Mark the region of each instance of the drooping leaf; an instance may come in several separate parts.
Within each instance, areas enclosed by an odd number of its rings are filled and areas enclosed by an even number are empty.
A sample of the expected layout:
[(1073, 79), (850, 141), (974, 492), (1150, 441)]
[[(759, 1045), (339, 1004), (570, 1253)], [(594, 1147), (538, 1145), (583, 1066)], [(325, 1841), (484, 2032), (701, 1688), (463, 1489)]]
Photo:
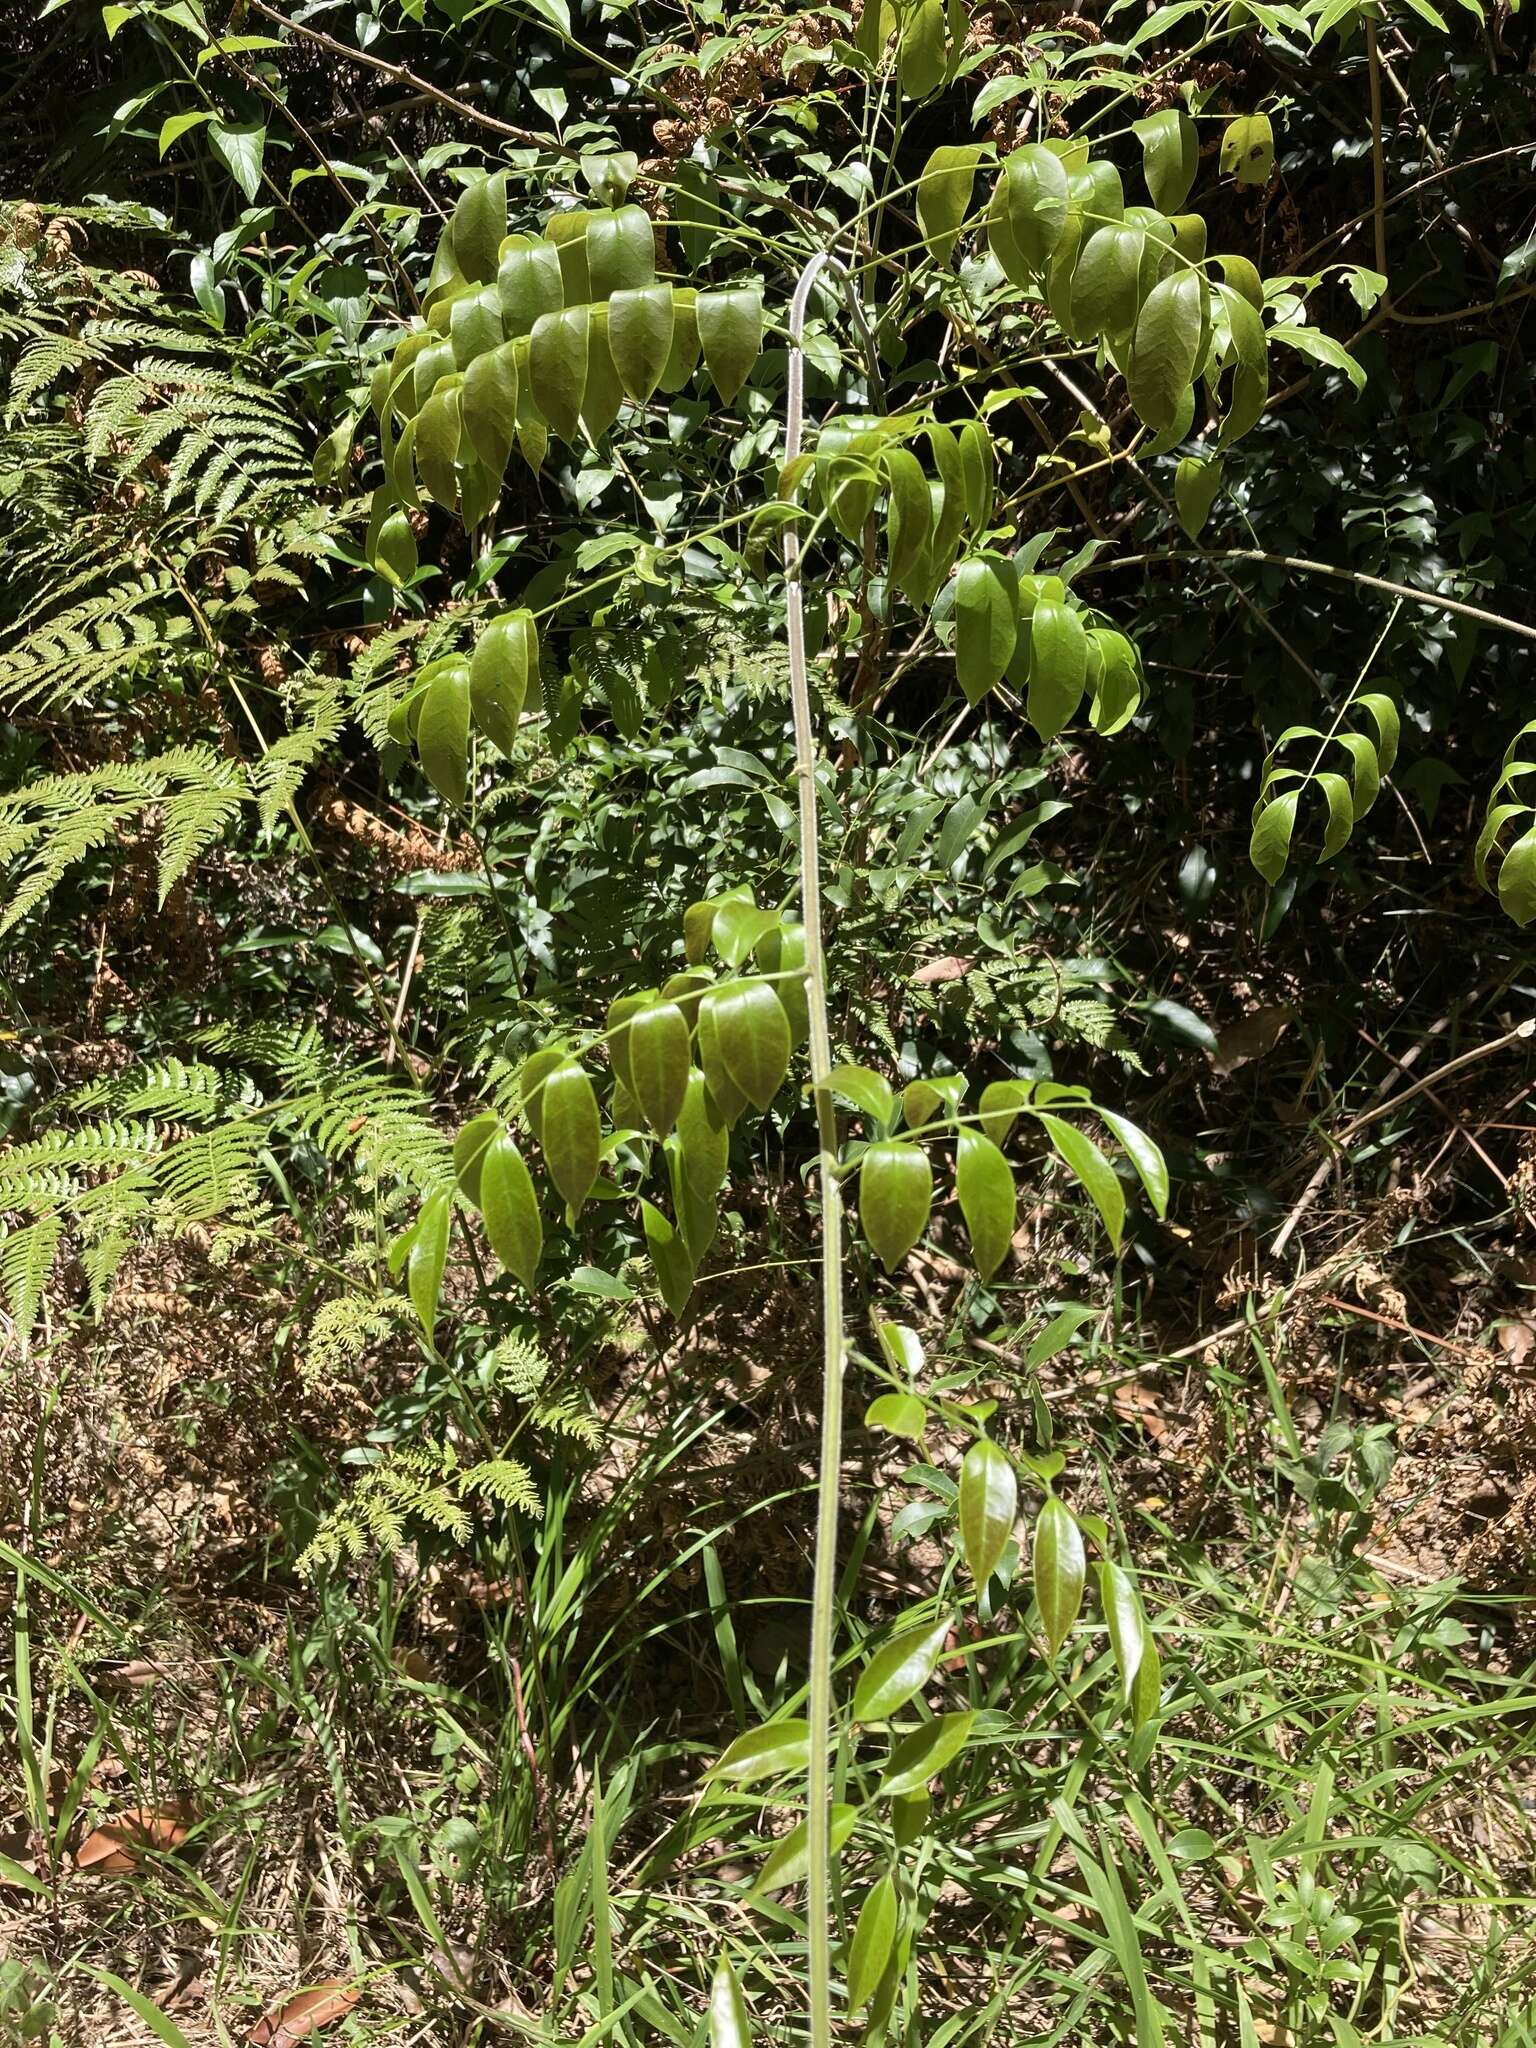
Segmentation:
[(962, 562), (956, 576), (954, 610), (956, 626), (955, 652), (957, 677), (969, 703), (978, 703), (1003, 675), (1012, 656), (1018, 633), (1017, 578), (1009, 579), (1011, 564), (1005, 565), (996, 557), (974, 556)]
[(691, 1039), (684, 1013), (674, 1001), (648, 1004), (630, 1018), (626, 1036), (630, 1087), (648, 1123), (658, 1135), (666, 1136), (675, 1125), (687, 1092), (691, 1067)]
[(451, 1197), (448, 1191), (442, 1190), (426, 1199), (412, 1237), (407, 1266), (407, 1286), (410, 1299), (429, 1341), (434, 1333), (448, 1246), (451, 1215)]
[(267, 130), (263, 124), (254, 122), (228, 123), (215, 117), (208, 122), (207, 135), (212, 150), (229, 171), (247, 200), (254, 203), (260, 189)]
[(976, 1718), (973, 1711), (943, 1715), (927, 1722), (894, 1745), (880, 1780), (881, 1795), (902, 1798), (921, 1791), (964, 1748)]
[(898, 46), (898, 76), (905, 97), (920, 99), (928, 97), (943, 81), (946, 55), (945, 12), (943, 0), (917, 0), (917, 4), (906, 10)]
[(1030, 661), (1026, 710), (1031, 723), (1044, 741), (1054, 738), (1077, 714), (1087, 682), (1088, 660), (1087, 638), (1081, 615), (1069, 605), (1042, 597), (1035, 604), (1029, 626)]
[(1011, 1249), (1016, 1220), (1016, 1192), (1012, 1172), (1002, 1152), (992, 1140), (967, 1126), (960, 1127), (956, 1173), (957, 1196), (970, 1238), (978, 1276), (984, 1283), (992, 1278)]
[(1137, 319), (1127, 373), (1128, 388), (1137, 413), (1150, 428), (1166, 428), (1174, 422), (1186, 393), (1191, 389), (1199, 361), (1204, 325), (1205, 280), (1195, 271), (1182, 270), (1160, 281), (1148, 296)]
[(762, 333), (762, 293), (756, 286), (699, 292), (694, 308), (697, 331), (706, 366), (723, 404), (730, 405), (745, 382), (760, 352)]
[(920, 227), (932, 259), (942, 267), (948, 265), (971, 202), (981, 147), (973, 145), (943, 145), (932, 152), (918, 181), (917, 210)]
[(861, 1157), (859, 1177), (859, 1214), (864, 1234), (888, 1272), (892, 1272), (923, 1235), (931, 1210), (933, 1186), (932, 1168), (924, 1148), (905, 1140), (887, 1140), (870, 1146)]
[(543, 418), (560, 438), (570, 443), (576, 439), (587, 378), (590, 328), (590, 308), (583, 304), (539, 316), (529, 338), (529, 374), (531, 394)]
[(566, 1057), (542, 1079), (539, 1137), (551, 1178), (572, 1213), (579, 1211), (596, 1179), (600, 1155), (601, 1129), (597, 1100), (590, 1080), (579, 1062)]
[(962, 1553), (978, 1594), (984, 1591), (1003, 1554), (1012, 1533), (1017, 1507), (1017, 1482), (1012, 1463), (997, 1445), (984, 1438), (971, 1445), (962, 1463), (958, 1497), (958, 1523)]
[(470, 702), (476, 725), (505, 754), (512, 752), (531, 680), (538, 678), (538, 634), (532, 612), (521, 609), (500, 616), (482, 628), (470, 661)]
[(668, 285), (624, 289), (612, 295), (608, 310), (608, 345), (624, 392), (637, 403), (647, 400), (658, 387), (672, 351), (674, 325), (673, 294)]
[(1153, 204), (1165, 214), (1176, 214), (1189, 195), (1198, 169), (1198, 133), (1196, 125), (1182, 107), (1172, 106), (1133, 124), (1133, 131), (1142, 143), (1144, 175)]
[(850, 1945), (847, 1972), (847, 2001), (849, 2012), (856, 2012), (868, 2003), (878, 1988), (894, 1945), (898, 1920), (898, 1901), (894, 1881), (888, 1872), (880, 1878), (871, 1889), (861, 1909)]
[(488, 1239), (499, 1262), (531, 1291), (534, 1287), (543, 1247), (543, 1229), (538, 1199), (530, 1171), (512, 1137), (504, 1132), (493, 1141), (484, 1156), (480, 1180), (480, 1205)]
[(1240, 116), (1231, 122), (1223, 133), (1220, 154), (1220, 167), (1223, 174), (1232, 176), (1240, 186), (1266, 184), (1274, 168), (1275, 145), (1271, 120), (1266, 114)]
[(1145, 1649), (1146, 1628), (1135, 1584), (1121, 1566), (1105, 1559), (1099, 1566), (1099, 1598), (1119, 1672), (1122, 1703), (1131, 1701)]
[(470, 664), (455, 661), (437, 675), (423, 696), (415, 738), (422, 768), (435, 789), (452, 807), (463, 808), (467, 792), (470, 697)]
[(1075, 1126), (1054, 1115), (1042, 1112), (1039, 1119), (1058, 1154), (1089, 1195), (1103, 1222), (1113, 1244), (1118, 1250), (1124, 1226), (1124, 1192), (1111, 1164), (1096, 1144)]
[(1219, 457), (1209, 459), (1186, 457), (1179, 462), (1175, 474), (1175, 500), (1181, 526), (1190, 540), (1198, 540), (1223, 482), (1223, 465)]
[(1080, 1612), (1086, 1577), (1086, 1560), (1081, 1532), (1076, 1521), (1064, 1504), (1052, 1494), (1045, 1502), (1036, 1523), (1033, 1546), (1033, 1577), (1035, 1593), (1050, 1653), (1056, 1655)]
[(505, 172), (475, 177), (463, 188), (453, 210), (449, 231), (454, 261), (463, 277), (474, 283), (488, 283), (497, 279), (500, 247), (507, 230), (506, 185)]
[(486, 1151), (501, 1131), (500, 1119), (487, 1111), (473, 1118), (463, 1126), (454, 1142), (453, 1156), (457, 1185), (467, 1200), (477, 1207), (480, 1203), (481, 1178)]
[(681, 1316), (693, 1289), (695, 1270), (692, 1258), (683, 1235), (657, 1206), (642, 1197), (640, 1206), (647, 1246), (663, 1300), (674, 1319)]
[(518, 402), (517, 350), (514, 343), (506, 342), (469, 362), (459, 398), (463, 432), (478, 459), (497, 480), (504, 474), (516, 433)]

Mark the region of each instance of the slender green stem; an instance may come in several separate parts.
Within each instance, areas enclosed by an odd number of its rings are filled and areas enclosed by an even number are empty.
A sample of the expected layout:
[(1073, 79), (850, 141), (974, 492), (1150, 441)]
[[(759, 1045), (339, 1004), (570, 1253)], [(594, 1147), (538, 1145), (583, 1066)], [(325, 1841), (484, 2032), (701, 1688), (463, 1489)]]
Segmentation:
[[(809, 2031), (812, 2048), (831, 2048), (831, 1860), (830, 1845), (832, 1681), (845, 1346), (842, 1297), (843, 1201), (838, 1171), (836, 1114), (831, 1081), (832, 1059), (820, 896), (817, 755), (805, 644), (798, 536), (792, 526), (785, 528), (786, 609), (799, 816), (801, 912), (804, 925), (811, 1077), (819, 1140), (818, 1176), (822, 1207), (823, 1384), (807, 1710), (809, 1741), (807, 1780)], [(803, 418), (803, 326), (810, 295), (818, 272), (835, 258), (819, 253), (802, 270), (791, 305), (785, 462), (799, 453)]]

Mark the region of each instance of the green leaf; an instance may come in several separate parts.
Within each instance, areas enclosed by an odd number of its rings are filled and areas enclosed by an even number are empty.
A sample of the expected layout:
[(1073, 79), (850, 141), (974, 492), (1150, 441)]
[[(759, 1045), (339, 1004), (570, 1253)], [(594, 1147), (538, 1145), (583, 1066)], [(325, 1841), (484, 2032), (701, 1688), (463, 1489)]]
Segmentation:
[(608, 300), (616, 292), (650, 288), (655, 282), (655, 230), (650, 218), (638, 204), (631, 203), (616, 209), (600, 211), (587, 217), (587, 255), (593, 300)]
[(1195, 123), (1181, 107), (1173, 106), (1133, 123), (1133, 132), (1142, 143), (1144, 176), (1152, 203), (1167, 215), (1177, 213), (1189, 195), (1198, 169), (1198, 132)]
[(1363, 365), (1334, 337), (1314, 328), (1286, 322), (1267, 330), (1274, 341), (1285, 344), (1319, 362), (1343, 372), (1357, 393), (1364, 390), (1368, 376)]
[(1014, 652), (1018, 631), (1017, 577), (994, 557), (974, 556), (962, 562), (956, 575), (954, 609), (956, 627), (955, 652), (957, 677), (968, 702), (976, 705), (1001, 678)]
[(1204, 329), (1205, 280), (1198, 272), (1183, 270), (1159, 282), (1147, 297), (1136, 324), (1127, 375), (1131, 400), (1143, 422), (1154, 428), (1168, 427), (1177, 419), (1182, 399), (1191, 388), (1199, 359)]
[(922, 1400), (915, 1395), (892, 1393), (876, 1397), (865, 1410), (864, 1423), (867, 1428), (882, 1429), (891, 1434), (915, 1440), (923, 1439), (926, 1425), (926, 1409)]
[(1076, 715), (1086, 686), (1088, 670), (1088, 642), (1081, 615), (1069, 605), (1043, 597), (1035, 603), (1029, 626), (1029, 674), (1026, 710), (1029, 720), (1044, 741), (1054, 738)]
[(1010, 1079), (988, 1083), (982, 1090), (978, 1106), (981, 1131), (998, 1146), (1006, 1142), (1021, 1110), (1031, 1102), (1034, 1092), (1034, 1083)]
[(461, 445), (462, 429), (460, 392), (457, 379), (453, 385), (441, 381), (421, 409), (415, 422), (414, 453), (417, 472), (432, 499), (451, 512), (458, 502), (458, 479), (456, 465)]
[(453, 1157), (457, 1185), (468, 1201), (476, 1207), (480, 1207), (482, 1171), (487, 1150), (502, 1128), (499, 1118), (491, 1112), (485, 1112), (473, 1118), (463, 1126), (454, 1142)]
[(480, 1177), (480, 1205), (488, 1239), (500, 1264), (532, 1292), (543, 1249), (543, 1228), (536, 1190), (529, 1169), (511, 1136), (502, 1131), (485, 1154)]
[(1190, 540), (1198, 540), (1223, 483), (1223, 463), (1219, 457), (1208, 459), (1186, 457), (1179, 462), (1175, 475), (1175, 500), (1181, 526)]
[(1239, 185), (1264, 185), (1274, 169), (1275, 147), (1272, 125), (1268, 115), (1255, 114), (1234, 119), (1224, 131), (1220, 152), (1220, 167), (1222, 174), (1234, 177)]
[(989, 218), (989, 237), (993, 251), (1011, 282), (1025, 286), (1043, 274), (1066, 229), (1069, 193), (1067, 172), (1059, 156), (1041, 144), (1030, 144), (1011, 154), (1003, 165)]
[(411, 1241), (407, 1267), (407, 1286), (410, 1299), (429, 1341), (433, 1335), (446, 1260), (451, 1218), (451, 1196), (446, 1189), (425, 1200)]
[(699, 292), (694, 309), (698, 336), (707, 368), (723, 404), (732, 403), (756, 361), (762, 342), (762, 293), (756, 286)]
[(865, 1236), (888, 1272), (892, 1272), (924, 1234), (932, 1205), (933, 1177), (928, 1155), (920, 1146), (908, 1141), (887, 1140), (870, 1146), (861, 1157), (859, 1179), (859, 1214)]
[(517, 348), (514, 342), (506, 342), (474, 358), (466, 368), (460, 394), (460, 410), (463, 432), (478, 459), (498, 481), (504, 474), (516, 432), (519, 382), (516, 365)]
[(1120, 1246), (1124, 1221), (1124, 1193), (1113, 1167), (1095, 1143), (1076, 1127), (1053, 1115), (1041, 1112), (1040, 1121), (1050, 1137), (1055, 1150), (1091, 1198), (1115, 1247)]
[(857, 1682), (852, 1705), (852, 1719), (859, 1723), (884, 1722), (892, 1717), (931, 1681), (951, 1626), (945, 1618), (930, 1626), (900, 1633), (868, 1660)]
[(1064, 1504), (1053, 1495), (1046, 1499), (1036, 1523), (1033, 1547), (1033, 1584), (1050, 1655), (1055, 1656), (1076, 1620), (1081, 1607), (1086, 1575), (1086, 1561), (1082, 1537), (1076, 1521)]
[(1135, 1585), (1129, 1575), (1117, 1564), (1107, 1560), (1099, 1565), (1099, 1594), (1111, 1644), (1120, 1674), (1121, 1703), (1130, 1704), (1145, 1648), (1146, 1627)]
[(970, 1238), (978, 1277), (985, 1283), (990, 1280), (1005, 1260), (1011, 1247), (1016, 1221), (1016, 1192), (1011, 1168), (995, 1142), (969, 1127), (960, 1127), (956, 1173), (957, 1196)]
[(531, 332), (529, 347), (529, 379), (533, 399), (555, 433), (568, 443), (576, 440), (587, 379), (590, 329), (590, 308), (584, 304), (539, 316)]
[(976, 1717), (973, 1712), (958, 1712), (930, 1720), (895, 1744), (881, 1777), (879, 1791), (884, 1796), (904, 1797), (920, 1791), (947, 1766), (966, 1744)]
[(1141, 267), (1147, 237), (1142, 229), (1117, 223), (1100, 227), (1087, 238), (1074, 270), (1071, 287), (1071, 330), (1082, 340), (1106, 335), (1116, 340), (1129, 335), (1136, 321)]
[(729, 1129), (713, 1103), (703, 1074), (695, 1068), (690, 1074), (688, 1086), (677, 1121), (677, 1134), (684, 1172), (691, 1187), (703, 1197), (712, 1200), (727, 1177), (729, 1156)]
[(591, 308), (588, 335), (587, 375), (583, 391), (580, 419), (587, 435), (594, 443), (604, 435), (616, 420), (624, 399), (623, 387), (609, 346), (608, 309), (605, 305)]
[[(783, 1889), (800, 1881), (805, 1875), (809, 1860), (808, 1823), (803, 1819), (780, 1840), (767, 1858), (753, 1888), (755, 1892), (764, 1893)], [(830, 1852), (835, 1856), (853, 1832), (859, 1817), (859, 1809), (845, 1803), (833, 1803), (829, 1815)]]
[[(978, 536), (991, 524), (994, 509), (995, 459), (990, 432), (981, 420), (968, 420), (961, 425), (956, 436), (964, 485), (966, 514), (972, 534)], [(1000, 568), (1010, 580), (1017, 576), (1011, 563), (998, 558)]]
[(1099, 1107), (1097, 1114), (1118, 1139), (1130, 1158), (1156, 1215), (1161, 1219), (1166, 1213), (1170, 1191), (1168, 1169), (1160, 1148), (1141, 1128), (1122, 1114)]
[(1142, 701), (1142, 673), (1139, 657), (1133, 644), (1121, 632), (1095, 627), (1088, 634), (1088, 688), (1090, 695), (1089, 719), (1094, 730), (1105, 737), (1120, 731), (1134, 716)]
[(396, 588), (403, 587), (415, 574), (418, 567), (418, 553), (414, 532), (405, 511), (395, 510), (385, 517), (380, 527), (372, 558), (374, 565), (390, 584)]
[(912, 596), (907, 580), (915, 567), (925, 558), (931, 536), (932, 511), (929, 484), (920, 462), (908, 449), (889, 449), (882, 458), (888, 495), (886, 516), (889, 538), (889, 565), (891, 577)]
[(504, 337), (500, 305), (496, 288), (493, 284), (484, 287), (478, 292), (468, 293), (452, 302), (450, 313), (450, 341), (456, 369), (463, 371), (478, 357), (502, 346)]
[(894, 1118), (895, 1098), (891, 1084), (882, 1076), (867, 1067), (851, 1064), (841, 1064), (832, 1068), (827, 1080), (833, 1090), (847, 1099), (878, 1127), (887, 1129)]
[(898, 78), (904, 97), (926, 99), (943, 81), (946, 62), (946, 27), (943, 0), (918, 0), (918, 5), (907, 10), (898, 46)]
[(1497, 886), (1500, 905), (1519, 927), (1523, 928), (1536, 921), (1536, 826), (1533, 826), (1505, 852), (1498, 871)]
[(538, 633), (532, 613), (522, 609), (502, 615), (482, 628), (470, 660), (470, 701), (476, 725), (506, 755), (514, 746), (531, 679), (538, 677)]
[(948, 265), (972, 200), (976, 171), (982, 152), (980, 145), (945, 145), (933, 150), (920, 176), (917, 191), (917, 212), (919, 225), (931, 257), (941, 268)]
[(500, 245), (507, 232), (506, 177), (504, 173), (476, 177), (464, 187), (455, 205), (448, 231), (454, 262), (464, 278), (478, 285), (498, 279)]
[(469, 731), (470, 672), (468, 663), (455, 662), (436, 677), (423, 696), (416, 734), (417, 749), (424, 773), (442, 798), (457, 810), (464, 806), (467, 790)]
[(695, 1268), (684, 1238), (665, 1214), (647, 1199), (641, 1198), (642, 1222), (649, 1252), (664, 1302), (674, 1318), (680, 1318), (693, 1289)]
[(552, 1181), (573, 1214), (580, 1210), (597, 1176), (601, 1144), (601, 1127), (596, 1097), (588, 1076), (576, 1060), (564, 1057), (543, 1079), (538, 1135)]
[(168, 150), (182, 135), (214, 118), (210, 111), (193, 111), (171, 115), (163, 122), (159, 137), (159, 155), (162, 160)]
[(809, 1723), (801, 1718), (770, 1723), (748, 1730), (733, 1741), (709, 1769), (708, 1778), (740, 1786), (766, 1777), (803, 1774), (810, 1757)]
[(682, 1009), (674, 1001), (648, 1005), (631, 1016), (626, 1036), (629, 1085), (648, 1123), (658, 1135), (665, 1136), (673, 1129), (687, 1094), (691, 1067), (691, 1035)]
[(708, 2013), (709, 2048), (751, 2048), (751, 2030), (741, 1989), (728, 1957), (722, 1954), (712, 1979)]
[(857, 2012), (874, 1996), (888, 1963), (895, 1940), (898, 1918), (898, 1902), (894, 1879), (887, 1872), (872, 1887), (861, 1910), (850, 1945), (847, 1972), (847, 2005), (850, 2012)]
[(963, 1459), (958, 1496), (958, 1524), (962, 1553), (978, 1594), (982, 1593), (1001, 1559), (1011, 1535), (1017, 1510), (1017, 1483), (1012, 1463), (997, 1445), (983, 1438), (972, 1445)]
[(563, 286), (558, 249), (545, 238), (522, 235), (511, 237), (503, 244), (496, 274), (505, 334), (509, 337), (529, 335), (541, 315), (559, 311), (563, 304)]
[(1255, 812), (1249, 850), (1252, 865), (1272, 887), (1278, 882), (1286, 869), (1299, 801), (1299, 791), (1293, 790), (1272, 798), (1261, 797)]
[(102, 1967), (83, 1962), (78, 1966), (110, 1989), (137, 2017), (165, 2048), (194, 2048), (187, 2036), (165, 2012), (121, 1977)]
[(667, 284), (621, 290), (612, 296), (608, 310), (608, 344), (624, 392), (637, 403), (649, 399), (659, 384), (672, 350), (674, 324), (673, 293)]
[(254, 202), (260, 189), (267, 130), (262, 123), (229, 124), (215, 117), (208, 124), (208, 139), (213, 152), (228, 169), (248, 201)]
[(754, 978), (729, 984), (709, 996), (708, 1007), (721, 1060), (731, 1080), (750, 1104), (766, 1112), (783, 1082), (792, 1049), (789, 1021), (770, 984)]

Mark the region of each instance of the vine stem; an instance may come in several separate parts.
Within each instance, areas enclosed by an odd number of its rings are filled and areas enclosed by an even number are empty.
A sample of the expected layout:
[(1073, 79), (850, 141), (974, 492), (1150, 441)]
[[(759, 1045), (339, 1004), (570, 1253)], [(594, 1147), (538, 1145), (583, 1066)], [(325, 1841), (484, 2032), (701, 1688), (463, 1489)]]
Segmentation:
[[(804, 932), (811, 1080), (819, 1143), (818, 1177), (822, 1206), (823, 1377), (807, 1711), (809, 1738), (807, 1785), (809, 2024), (810, 2048), (829, 2048), (832, 2040), (831, 1963), (831, 1855), (830, 1844), (832, 1689), (845, 1348), (843, 1320), (843, 1201), (839, 1175), (836, 1113), (830, 1079), (832, 1060), (821, 907), (816, 743), (805, 642), (799, 540), (793, 525), (784, 531), (787, 630), (800, 840), (800, 901)], [(825, 266), (843, 267), (827, 252), (819, 252), (802, 269), (790, 304), (785, 464), (799, 454), (803, 427), (803, 327), (812, 289)]]

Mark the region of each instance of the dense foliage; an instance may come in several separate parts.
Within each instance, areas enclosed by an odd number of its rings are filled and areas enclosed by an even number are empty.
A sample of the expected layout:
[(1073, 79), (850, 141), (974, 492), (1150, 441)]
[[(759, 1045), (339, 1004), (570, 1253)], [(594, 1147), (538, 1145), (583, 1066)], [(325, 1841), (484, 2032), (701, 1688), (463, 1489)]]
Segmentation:
[[(1, 1157), (8, 1447), (0, 1552), (15, 1580), (16, 1833), (0, 1860), (24, 1933), (0, 1999), (24, 2038), (89, 2038), (102, 1992), (167, 2041), (328, 2025), (367, 2040), (420, 2013), (431, 2040), (871, 2040), (1522, 2041), (1530, 1959), (1515, 1947), (1520, 1844), (1467, 1838), (1442, 1809), (1457, 1773), (1518, 1780), (1520, 1540), (1395, 1580), (1379, 1558), (1401, 1418), (1315, 1381), (1318, 1303), (1485, 1367), (1528, 1290), (1523, 929), (1536, 921), (1536, 748), (1524, 566), (1536, 528), (1525, 310), (1536, 285), (1530, 31), (1516, 10), (1351, 0), (729, 9), (638, 0), (364, 0), (362, 5), (50, 0), (15, 28), (0, 253), (5, 588), (0, 593)], [(1176, 1481), (1138, 1465), (1136, 1398), (1198, 1353), (1202, 1434)], [(1405, 1296), (1393, 1259), (1429, 1231), (1478, 1268), (1470, 1307)], [(189, 1916), (211, 1935), (199, 2005), (168, 1996), (162, 1950)], [(1415, 1964), (1420, 1907), (1468, 1919), (1462, 1960)], [(1459, 1118), (1444, 1091), (1472, 1076), (1490, 1106)], [(87, 1872), (128, 1880), (93, 1916)]]

